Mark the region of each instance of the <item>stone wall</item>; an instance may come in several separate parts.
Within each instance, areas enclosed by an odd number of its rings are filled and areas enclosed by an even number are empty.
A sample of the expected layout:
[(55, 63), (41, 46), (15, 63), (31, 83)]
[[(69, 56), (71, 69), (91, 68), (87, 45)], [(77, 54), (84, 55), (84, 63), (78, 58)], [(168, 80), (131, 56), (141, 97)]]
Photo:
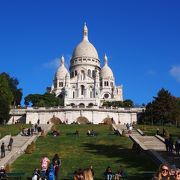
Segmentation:
[(120, 124), (136, 122), (137, 120), (137, 113), (142, 111), (142, 109), (140, 108), (132, 108), (126, 109), (122, 108), (116, 109), (109, 109), (101, 108), (103, 109), (95, 108), (29, 108), (22, 110), (22, 109), (18, 112), (16, 108), (16, 111), (11, 110), (11, 115), (13, 115), (10, 120), (9, 123), (10, 125), (12, 122), (12, 118), (16, 119), (16, 120), (21, 117), (22, 117), (22, 115), (26, 116), (26, 123), (37, 123), (38, 118), (42, 124), (47, 124), (47, 123), (52, 117), (56, 117), (60, 119), (63, 122), (68, 122), (68, 124), (70, 124), (77, 121), (77, 118), (83, 116), (87, 118), (89, 122), (96, 124), (101, 123), (102, 123), (104, 119), (108, 117), (113, 119), (117, 125), (120, 121), (122, 123)]

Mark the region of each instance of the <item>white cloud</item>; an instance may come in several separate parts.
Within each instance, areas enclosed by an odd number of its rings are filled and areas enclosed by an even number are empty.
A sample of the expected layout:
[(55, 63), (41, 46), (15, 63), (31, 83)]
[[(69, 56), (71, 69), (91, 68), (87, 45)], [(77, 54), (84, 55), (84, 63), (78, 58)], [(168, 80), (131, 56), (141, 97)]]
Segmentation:
[(180, 81), (180, 65), (178, 66), (172, 66), (172, 68), (170, 70), (170, 75), (175, 78), (179, 83)]
[[(43, 64), (42, 67), (42, 68), (51, 69), (56, 69), (60, 66), (61, 62), (60, 58), (56, 58), (52, 60)], [(64, 56), (65, 60), (65, 64), (66, 68), (68, 68), (70, 64), (71, 55), (69, 54), (68, 54)]]
[(60, 63), (60, 59), (58, 58), (56, 58), (54, 59), (49, 62), (43, 64), (43, 68), (47, 68), (54, 69), (59, 67)]

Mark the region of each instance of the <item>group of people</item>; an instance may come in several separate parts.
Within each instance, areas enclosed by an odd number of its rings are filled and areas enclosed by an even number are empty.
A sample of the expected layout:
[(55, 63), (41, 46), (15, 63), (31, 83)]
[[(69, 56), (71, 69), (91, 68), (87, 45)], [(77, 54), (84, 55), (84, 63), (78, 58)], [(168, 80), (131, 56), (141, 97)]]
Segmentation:
[[(5, 147), (5, 143), (3, 142), (2, 142), (1, 147), (1, 158), (4, 158), (5, 156), (5, 151), (6, 151)], [(10, 152), (12, 149), (13, 140), (12, 135), (9, 140), (9, 142), (7, 146), (7, 147)]]
[(126, 127), (129, 135), (130, 134), (131, 134), (133, 128), (133, 124), (131, 123), (126, 123)]
[(97, 133), (92, 129), (93, 130), (88, 130), (87, 132), (87, 136), (97, 136)]
[(39, 133), (42, 132), (41, 126), (37, 125), (39, 124), (33, 124), (35, 125), (31, 125), (33, 126), (29, 128), (22, 127), (21, 130), (21, 135), (24, 136), (31, 136), (35, 133)]
[(59, 154), (55, 154), (52, 160), (52, 163), (47, 156), (42, 157), (41, 160), (41, 170), (40, 170), (37, 168), (36, 167), (33, 173), (32, 180), (39, 180), (41, 178), (43, 180), (58, 180), (58, 175), (60, 168), (61, 164), (61, 160), (58, 155)]
[(110, 166), (108, 166), (105, 171), (104, 174), (105, 180), (121, 180), (123, 178), (127, 177), (127, 174), (122, 166), (120, 166), (116, 173), (113, 173), (113, 172)]
[(174, 167), (171, 168), (168, 164), (164, 163), (165, 164), (161, 164), (159, 167), (158, 171), (157, 171), (152, 179), (153, 180), (180, 180), (180, 169), (178, 169)]
[(173, 151), (174, 147), (175, 144), (175, 147), (176, 155), (179, 155), (180, 153), (180, 138), (177, 139), (174, 145), (174, 141), (171, 134), (169, 137), (170, 138), (165, 138), (165, 141), (164, 142), (166, 147), (166, 151), (170, 153), (174, 152)]

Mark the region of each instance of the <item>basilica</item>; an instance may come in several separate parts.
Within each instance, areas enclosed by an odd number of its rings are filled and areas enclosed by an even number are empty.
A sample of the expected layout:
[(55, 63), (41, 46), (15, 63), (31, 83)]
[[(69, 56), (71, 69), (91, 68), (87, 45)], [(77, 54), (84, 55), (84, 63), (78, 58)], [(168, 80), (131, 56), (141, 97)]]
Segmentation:
[(55, 74), (52, 86), (50, 87), (48, 91), (55, 94), (58, 97), (64, 100), (64, 106), (75, 106), (84, 107), (101, 106), (104, 101), (123, 101), (123, 91), (122, 86), (116, 86), (114, 77), (113, 73), (111, 69), (108, 65), (108, 58), (105, 54), (104, 59), (104, 64), (102, 68), (100, 65), (101, 62), (96, 49), (90, 42), (88, 38), (88, 29), (86, 24), (84, 24), (82, 35), (82, 40), (74, 49), (70, 63), (69, 72), (65, 65), (65, 58), (61, 56), (60, 65)]

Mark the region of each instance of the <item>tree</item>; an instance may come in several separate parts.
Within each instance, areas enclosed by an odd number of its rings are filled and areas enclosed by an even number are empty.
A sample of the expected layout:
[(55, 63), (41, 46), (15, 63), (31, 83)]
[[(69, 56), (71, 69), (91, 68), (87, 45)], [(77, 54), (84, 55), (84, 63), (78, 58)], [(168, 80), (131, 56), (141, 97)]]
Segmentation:
[(129, 99), (123, 101), (123, 106), (126, 107), (133, 107), (134, 105), (133, 101)]
[(10, 88), (13, 95), (13, 102), (12, 100), (11, 105), (19, 105), (21, 104), (22, 94), (23, 96), (22, 92), (22, 89), (20, 88), (18, 88), (19, 82), (16, 78), (8, 76), (10, 75), (4, 72), (0, 74), (3, 76), (5, 76), (8, 82)]
[(163, 88), (157, 93), (157, 97), (153, 97), (154, 100), (151, 102), (147, 104), (145, 112), (145, 119), (143, 119), (147, 122), (157, 123), (159, 124), (163, 124), (167, 122), (175, 123), (174, 122), (176, 114), (175, 110), (177, 106), (176, 103), (176, 99), (173, 95), (172, 97), (171, 93)]
[(12, 102), (14, 97), (13, 98), (13, 94), (9, 85), (7, 77), (5, 74), (0, 74), (0, 123), (2, 124), (4, 121), (5, 119), (6, 121), (10, 118), (9, 117), (10, 106)]
[(42, 95), (40, 94), (29, 94), (29, 95), (25, 97), (25, 105), (31, 105), (33, 107), (50, 107), (59, 106), (63, 106), (64, 104), (63, 100), (57, 97), (54, 94), (46, 93)]

